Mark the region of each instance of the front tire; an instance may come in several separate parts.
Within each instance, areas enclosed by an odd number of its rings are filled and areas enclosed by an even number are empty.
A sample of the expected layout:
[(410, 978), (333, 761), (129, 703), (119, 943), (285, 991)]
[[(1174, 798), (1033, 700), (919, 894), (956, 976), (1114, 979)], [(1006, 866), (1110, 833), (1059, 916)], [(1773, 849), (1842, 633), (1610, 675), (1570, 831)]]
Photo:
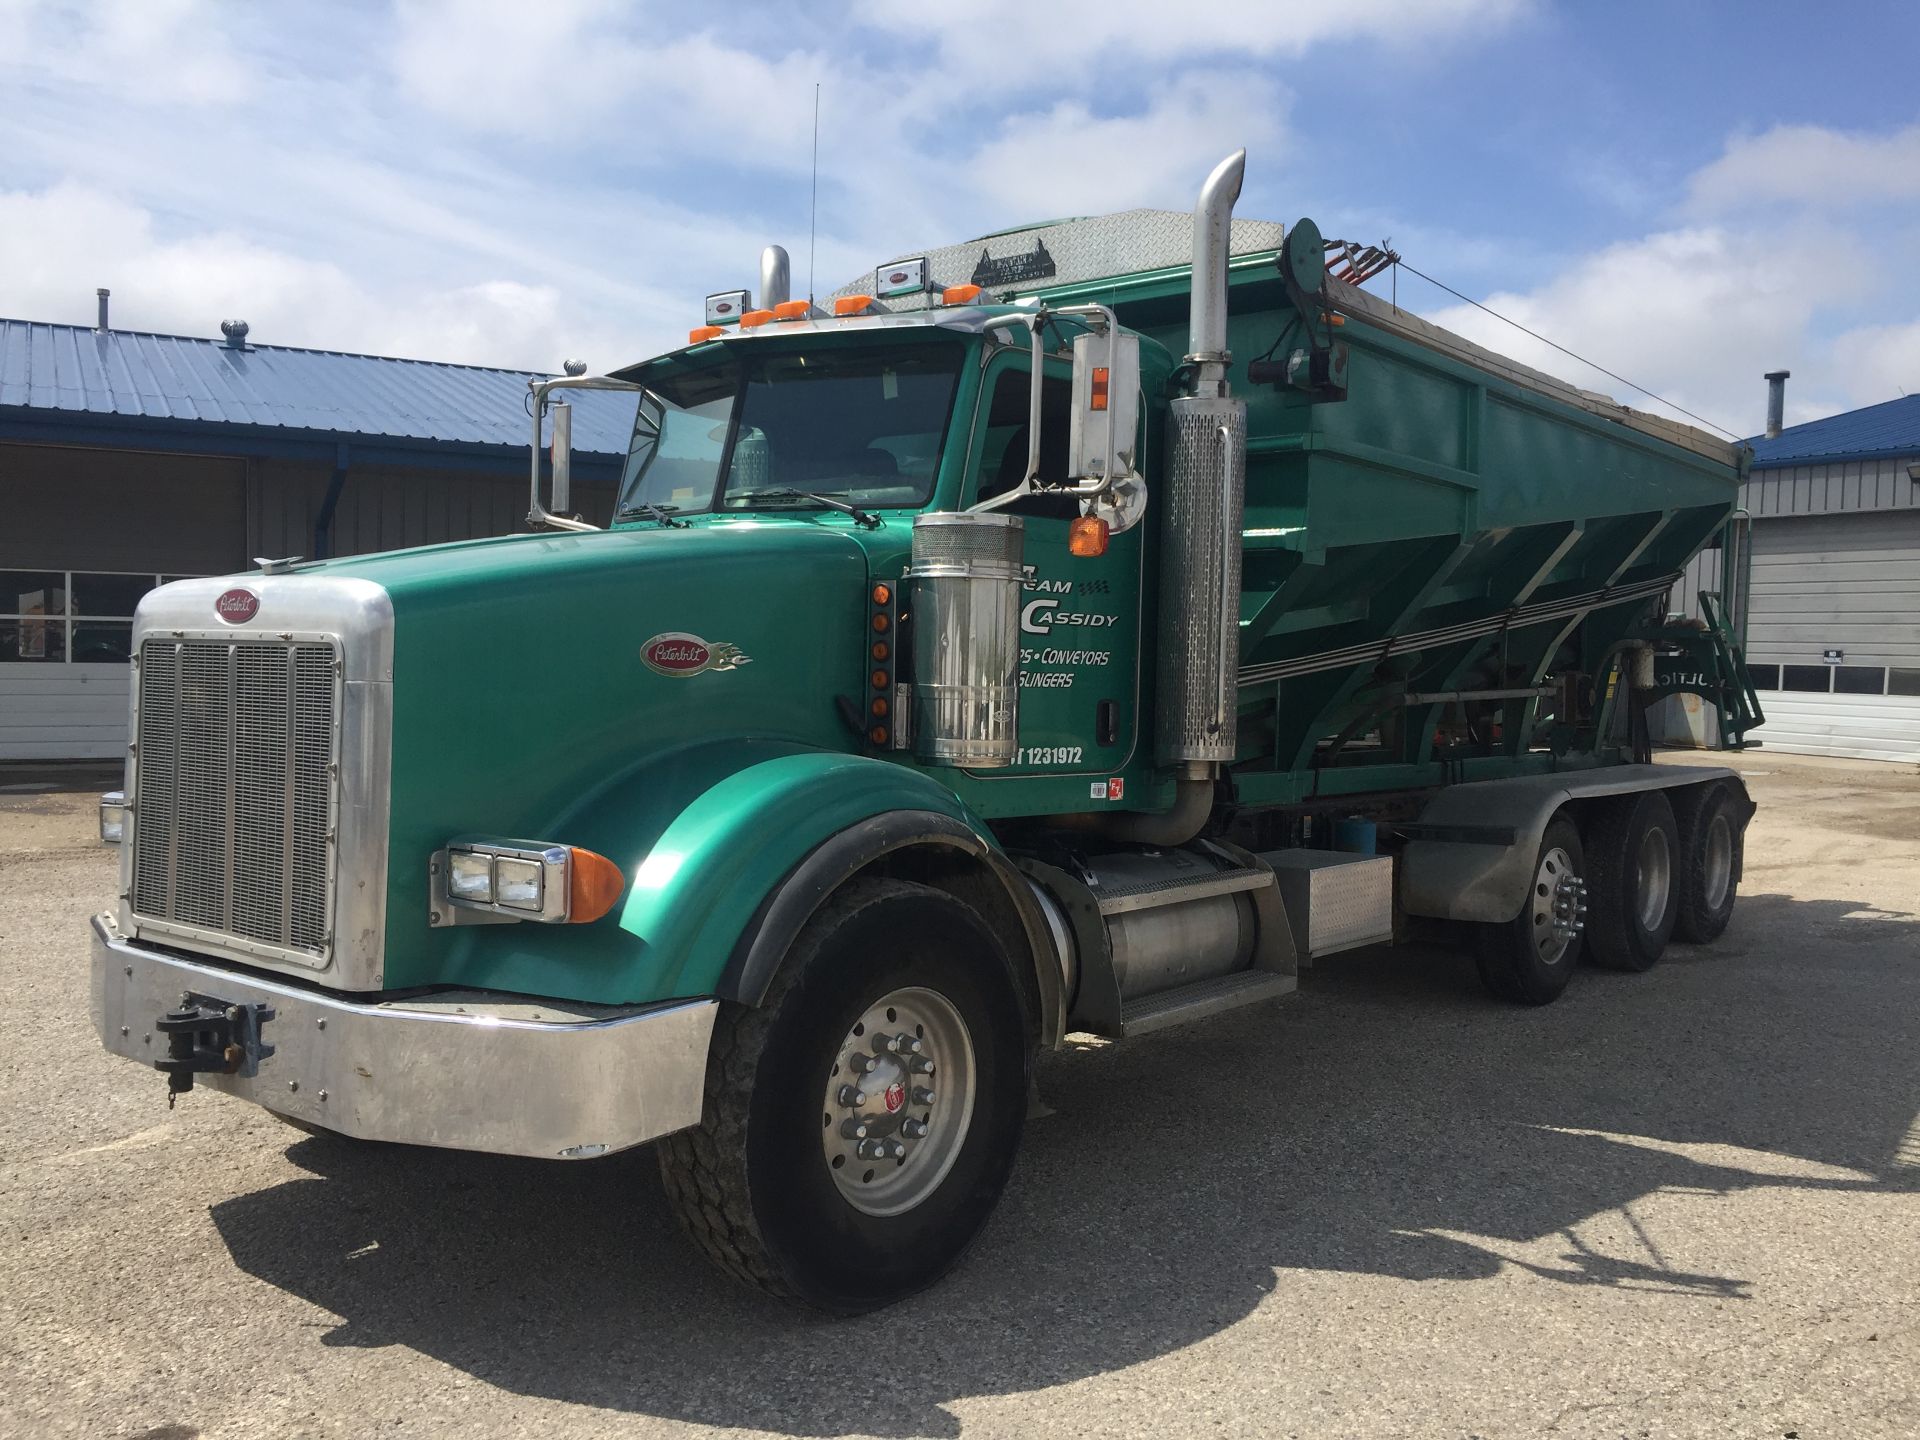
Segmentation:
[(658, 1151), (667, 1193), (693, 1240), (726, 1270), (764, 1291), (838, 1314), (859, 1314), (926, 1288), (952, 1267), (984, 1226), (1010, 1174), (1025, 1115), (1032, 1044), (1005, 948), (975, 912), (938, 889), (896, 880), (853, 881), (832, 897), (802, 932), (759, 1008), (726, 1005), (715, 1027), (702, 1124), (665, 1140)]
[(1592, 880), (1589, 907), (1588, 952), (1598, 964), (1621, 971), (1644, 972), (1658, 962), (1674, 930), (1678, 912), (1677, 862), (1681, 853), (1678, 830), (1671, 802), (1661, 790), (1650, 790), (1616, 799), (1598, 809), (1587, 838)]

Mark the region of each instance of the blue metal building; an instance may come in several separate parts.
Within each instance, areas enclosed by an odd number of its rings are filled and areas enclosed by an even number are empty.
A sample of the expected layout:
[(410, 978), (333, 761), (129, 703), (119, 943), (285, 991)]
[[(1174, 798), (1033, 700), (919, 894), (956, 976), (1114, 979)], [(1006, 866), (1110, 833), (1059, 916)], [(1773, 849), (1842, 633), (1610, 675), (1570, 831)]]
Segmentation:
[[(253, 556), (342, 555), (499, 534), (523, 528), (528, 504), (526, 397), (530, 373), (250, 343), (244, 326), (230, 322), (220, 340), (0, 319), (0, 640), (0, 760), (115, 757), (125, 746), (129, 621), (139, 596), (166, 578), (249, 569)], [(631, 397), (592, 391), (575, 397), (575, 504), (591, 519), (606, 520), (633, 421)]]

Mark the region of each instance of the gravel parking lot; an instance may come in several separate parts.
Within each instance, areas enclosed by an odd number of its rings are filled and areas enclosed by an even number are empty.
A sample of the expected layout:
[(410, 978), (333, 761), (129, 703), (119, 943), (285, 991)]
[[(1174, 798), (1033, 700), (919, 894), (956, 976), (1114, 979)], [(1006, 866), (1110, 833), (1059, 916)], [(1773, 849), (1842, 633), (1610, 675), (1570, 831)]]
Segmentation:
[(111, 902), (114, 856), (92, 842), (91, 794), (0, 787), (0, 1433), (104, 1436), (787, 1433), (810, 1436), (1256, 1435), (1261, 1436), (1914, 1436), (1920, 1422), (1920, 772), (1756, 753), (1741, 760), (1759, 804), (1736, 919), (1717, 946), (1675, 949), (1644, 977), (1585, 971), (1556, 1006), (1527, 1012), (1485, 998), (1466, 956), (1437, 948), (1363, 952), (1321, 964), (1291, 1000), (1116, 1047), (1090, 1042), (1044, 1062), (1043, 1097), (1056, 1113), (1034, 1123), (1011, 1192), (981, 1244), (951, 1281), (908, 1304), (856, 1322), (822, 1321), (772, 1306), (715, 1275), (673, 1229), (647, 1152), (572, 1166), (309, 1140), (245, 1105), (199, 1090), (169, 1114), (161, 1077), (101, 1053), (88, 1017), (86, 916)]

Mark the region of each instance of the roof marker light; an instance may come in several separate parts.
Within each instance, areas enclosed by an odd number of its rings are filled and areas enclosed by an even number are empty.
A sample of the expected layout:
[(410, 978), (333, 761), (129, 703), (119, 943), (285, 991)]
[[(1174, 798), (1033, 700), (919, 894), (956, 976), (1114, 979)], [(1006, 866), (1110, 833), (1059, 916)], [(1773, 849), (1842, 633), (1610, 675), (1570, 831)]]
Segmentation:
[(774, 306), (772, 312), (775, 320), (784, 321), (809, 318), (812, 308), (810, 300), (797, 299), (783, 302)]
[(741, 315), (739, 323), (742, 329), (753, 328), (764, 324), (774, 319), (774, 311), (766, 309), (747, 310)]
[(975, 284), (963, 284), (944, 288), (941, 295), (941, 304), (946, 305), (957, 305), (968, 304), (978, 299), (982, 292), (982, 286)]
[(725, 327), (717, 325), (707, 325), (693, 328), (689, 333), (689, 344), (697, 344), (717, 338), (725, 333)]
[(837, 318), (865, 313), (873, 304), (873, 297), (869, 295), (852, 295), (836, 299), (834, 303), (834, 313)]

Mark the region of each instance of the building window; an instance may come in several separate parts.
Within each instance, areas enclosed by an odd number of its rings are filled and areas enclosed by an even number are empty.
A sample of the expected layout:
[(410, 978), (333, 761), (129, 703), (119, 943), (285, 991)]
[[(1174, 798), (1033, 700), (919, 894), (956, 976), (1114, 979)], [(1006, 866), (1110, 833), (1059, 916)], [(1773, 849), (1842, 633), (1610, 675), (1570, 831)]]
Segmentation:
[(1761, 664), (1747, 666), (1750, 681), (1756, 690), (1777, 691), (1780, 687), (1780, 666), (1776, 664)]
[(1889, 673), (1887, 694), (1899, 696), (1920, 696), (1920, 669), (1908, 668), (1890, 668)]
[(125, 663), (130, 656), (132, 615), (141, 597), (161, 583), (186, 577), (151, 573), (0, 570), (0, 663)]
[(1827, 693), (1830, 689), (1832, 667), (1822, 664), (1818, 665), (1783, 665), (1782, 690), (1789, 692), (1810, 692)]
[(1882, 667), (1854, 666), (1835, 666), (1833, 685), (1834, 693), (1864, 695), (1880, 695), (1885, 693), (1886, 669)]

